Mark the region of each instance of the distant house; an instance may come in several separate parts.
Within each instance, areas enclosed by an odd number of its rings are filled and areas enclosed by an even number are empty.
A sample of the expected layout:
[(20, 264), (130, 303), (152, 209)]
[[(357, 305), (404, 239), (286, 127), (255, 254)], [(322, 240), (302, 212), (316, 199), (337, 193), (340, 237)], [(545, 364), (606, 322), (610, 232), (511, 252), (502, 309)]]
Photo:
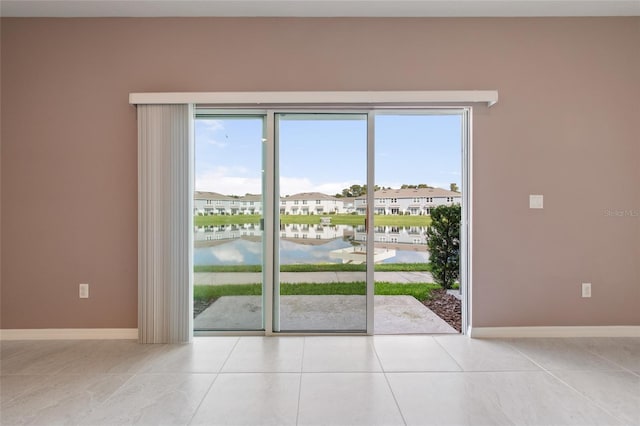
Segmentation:
[(213, 192), (208, 192), (196, 191), (194, 194), (194, 215), (227, 214), (227, 211), (230, 211), (230, 202), (234, 198)]
[[(374, 214), (385, 215), (395, 215), (399, 214), (408, 215), (430, 215), (431, 209), (441, 205), (449, 205), (461, 202), (461, 193), (439, 188), (409, 188), (405, 189), (386, 189), (375, 191), (374, 196), (375, 203), (374, 208)], [(358, 214), (365, 214), (367, 205), (366, 196), (355, 198), (355, 209)]]
[[(374, 195), (375, 200), (374, 213), (382, 215), (429, 215), (432, 208), (442, 205), (449, 205), (461, 202), (461, 193), (438, 188), (420, 188), (418, 189), (388, 189), (376, 191)], [(288, 215), (300, 215), (347, 214), (354, 213), (365, 215), (367, 205), (365, 196), (354, 198), (340, 198), (317, 192), (304, 192), (280, 198), (279, 214)], [(262, 195), (248, 194), (239, 197), (222, 195), (218, 193), (195, 191), (194, 196), (194, 215), (205, 215), (224, 214), (229, 215), (262, 214), (263, 210)]]
[(239, 199), (240, 203), (240, 214), (262, 214), (262, 195), (256, 194), (247, 194)]
[(194, 194), (194, 215), (212, 215), (216, 214), (220, 215), (251, 214), (262, 214), (262, 195), (249, 194), (239, 197), (228, 196), (213, 192), (196, 191)]
[(304, 192), (280, 198), (280, 214), (302, 215), (319, 214), (331, 214), (343, 212), (343, 202), (339, 199), (329, 195), (317, 192)]
[(344, 197), (339, 199), (342, 203), (342, 209), (341, 213), (351, 214), (352, 213), (356, 212), (355, 203), (355, 197)]

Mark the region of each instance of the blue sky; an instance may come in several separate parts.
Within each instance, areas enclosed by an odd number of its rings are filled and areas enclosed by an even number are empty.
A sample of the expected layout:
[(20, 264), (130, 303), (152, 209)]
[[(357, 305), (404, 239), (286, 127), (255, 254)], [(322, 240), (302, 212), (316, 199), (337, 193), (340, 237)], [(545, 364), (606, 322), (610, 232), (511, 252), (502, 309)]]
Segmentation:
[[(350, 115), (341, 119), (328, 115), (319, 117), (284, 116), (279, 120), (280, 150), (280, 186), (282, 195), (313, 191), (334, 194), (351, 185), (366, 183), (366, 122), (363, 116)], [(460, 186), (461, 174), (461, 117), (457, 115), (377, 115), (376, 120), (376, 183), (381, 186), (398, 188), (401, 184), (427, 184), (448, 189), (451, 182)], [(196, 190), (238, 195), (261, 192), (262, 122), (259, 118), (241, 119), (222, 118), (218, 119), (197, 119), (195, 127), (195, 161)]]

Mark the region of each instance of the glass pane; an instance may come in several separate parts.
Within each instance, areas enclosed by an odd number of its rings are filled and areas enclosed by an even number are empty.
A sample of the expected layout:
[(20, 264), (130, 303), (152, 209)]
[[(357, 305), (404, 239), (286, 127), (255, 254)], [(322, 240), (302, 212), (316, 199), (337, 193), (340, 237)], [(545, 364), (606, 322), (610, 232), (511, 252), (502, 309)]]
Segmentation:
[(263, 236), (262, 227), (264, 199), (262, 177), (264, 122), (263, 117), (197, 117), (195, 124), (194, 264), (194, 330), (254, 330), (263, 329), (262, 295), (263, 291)]
[(276, 329), (283, 331), (366, 331), (366, 284), (365, 239), (355, 237), (357, 232), (364, 230), (366, 205), (365, 198), (367, 173), (366, 164), (367, 142), (367, 115), (357, 114), (276, 114), (276, 123), (279, 152), (279, 211), (280, 215), (279, 244), (279, 296), (279, 318), (276, 310)]
[[(380, 114), (376, 116), (375, 129), (375, 160), (376, 186), (374, 194), (374, 243), (376, 252), (384, 252), (388, 255), (375, 269), (374, 277), (376, 290), (375, 303), (379, 311), (390, 311), (389, 306), (403, 306), (402, 314), (387, 321), (376, 321), (375, 330), (376, 334), (432, 333), (455, 332), (444, 320), (434, 316), (425, 305), (431, 306), (428, 297), (435, 297), (443, 291), (434, 282), (427, 241), (427, 229), (431, 222), (431, 211), (438, 206), (460, 204), (462, 119), (460, 114), (415, 114)], [(449, 306), (441, 305), (443, 310)]]

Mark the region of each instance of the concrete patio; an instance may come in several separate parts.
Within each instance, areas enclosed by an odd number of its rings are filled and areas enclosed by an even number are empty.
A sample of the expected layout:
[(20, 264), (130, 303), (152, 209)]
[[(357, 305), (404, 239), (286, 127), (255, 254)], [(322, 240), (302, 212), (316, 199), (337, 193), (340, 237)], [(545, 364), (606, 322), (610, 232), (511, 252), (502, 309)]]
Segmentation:
[[(356, 295), (296, 295), (298, 296), (280, 296), (280, 330), (318, 331), (345, 330), (366, 330), (366, 312), (365, 297)], [(458, 333), (455, 329), (418, 301), (413, 296), (375, 296), (374, 324), (375, 334), (411, 334)], [(220, 298), (194, 319), (195, 330), (218, 329), (262, 329), (261, 296), (225, 296)], [(365, 281), (365, 272), (284, 272), (280, 274), (280, 283), (315, 283), (319, 285), (326, 283)], [(229, 273), (194, 273), (194, 281), (196, 285), (251, 284), (262, 282), (262, 273), (231, 272)], [(435, 282), (430, 272), (375, 272), (375, 281), (380, 282), (391, 282), (400, 284)]]
[[(319, 295), (306, 296), (280, 296), (280, 320), (281, 330), (313, 331), (351, 330), (360, 331), (365, 329), (366, 308), (364, 296), (350, 295)], [(425, 334), (458, 333), (455, 329), (411, 296), (375, 296), (374, 325), (375, 334)], [(257, 329), (262, 328), (261, 296), (226, 296), (220, 298), (194, 319), (195, 330), (219, 329)]]

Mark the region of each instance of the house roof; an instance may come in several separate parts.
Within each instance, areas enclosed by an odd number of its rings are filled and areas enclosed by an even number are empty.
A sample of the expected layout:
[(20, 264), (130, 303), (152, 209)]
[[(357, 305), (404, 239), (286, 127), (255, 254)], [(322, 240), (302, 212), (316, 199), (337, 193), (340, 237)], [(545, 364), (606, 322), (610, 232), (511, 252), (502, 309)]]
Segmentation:
[(232, 200), (233, 198), (225, 195), (214, 192), (199, 191), (195, 191), (194, 194), (194, 199), (197, 200)]
[(241, 201), (262, 201), (262, 195), (260, 194), (246, 194), (245, 196), (241, 197), (240, 198)]
[(262, 196), (258, 194), (247, 194), (244, 196), (237, 197), (229, 196), (214, 192), (202, 191), (194, 191), (194, 200), (211, 200), (234, 201), (262, 201)]
[(332, 196), (325, 194), (317, 192), (304, 192), (302, 193), (294, 194), (287, 197), (281, 198), (281, 200), (336, 200), (336, 198)]

